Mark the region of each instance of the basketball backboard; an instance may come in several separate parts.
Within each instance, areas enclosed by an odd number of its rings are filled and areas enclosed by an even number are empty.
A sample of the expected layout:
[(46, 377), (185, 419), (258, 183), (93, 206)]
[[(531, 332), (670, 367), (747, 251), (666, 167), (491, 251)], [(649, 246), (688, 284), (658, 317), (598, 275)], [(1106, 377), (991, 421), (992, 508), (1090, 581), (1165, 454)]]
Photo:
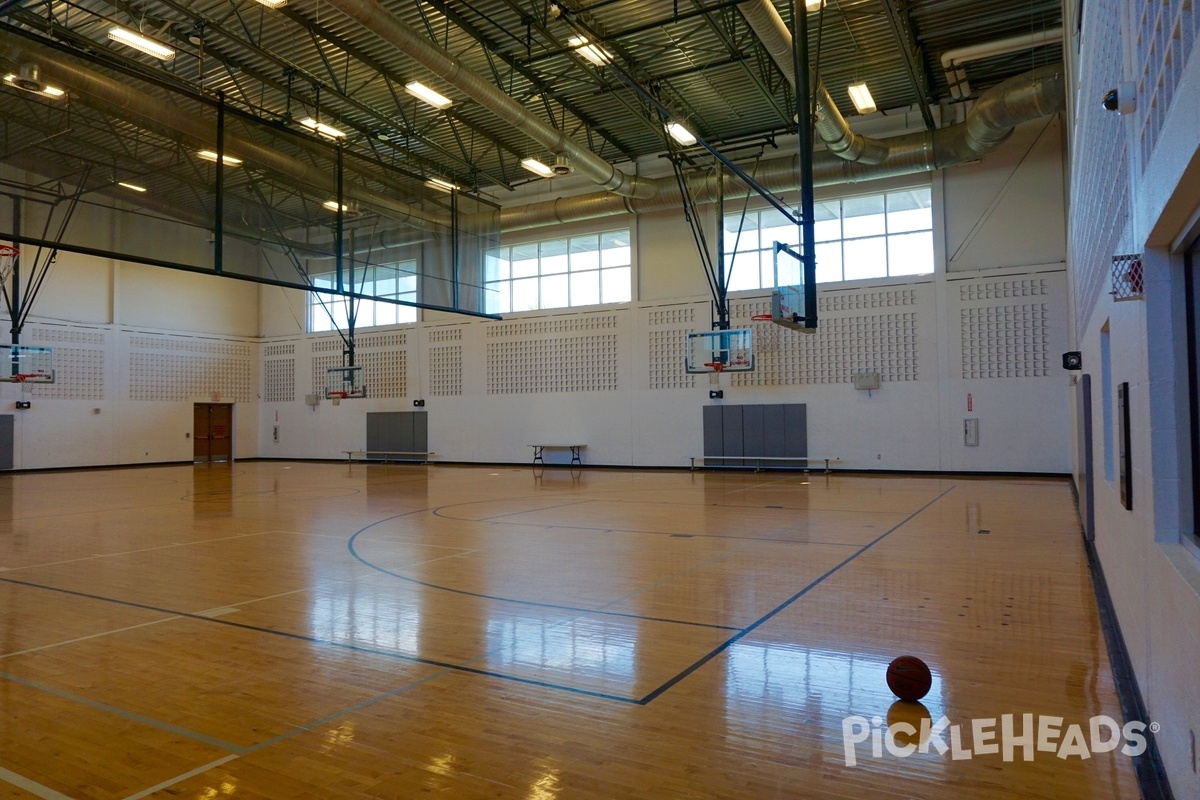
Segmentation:
[(687, 338), (686, 365), (686, 372), (695, 374), (743, 371), (752, 371), (754, 367), (754, 355), (751, 329), (732, 329), (690, 333)]
[[(791, 277), (797, 282), (778, 286), (772, 291), (771, 321), (794, 330), (811, 333), (815, 332), (815, 319), (810, 321), (806, 316), (807, 301), (807, 292), (814, 290), (804, 282), (804, 271), (799, 253), (784, 243), (774, 242), (775, 275)], [(785, 254), (781, 265), (781, 253)]]
[(53, 352), (51, 348), (19, 346), (15, 345), (9, 347), (8, 363), (0, 368), (0, 382), (28, 383), (33, 384), (51, 384), (55, 382)]
[(325, 397), (331, 399), (362, 398), (366, 396), (363, 366), (345, 366), (328, 368)]

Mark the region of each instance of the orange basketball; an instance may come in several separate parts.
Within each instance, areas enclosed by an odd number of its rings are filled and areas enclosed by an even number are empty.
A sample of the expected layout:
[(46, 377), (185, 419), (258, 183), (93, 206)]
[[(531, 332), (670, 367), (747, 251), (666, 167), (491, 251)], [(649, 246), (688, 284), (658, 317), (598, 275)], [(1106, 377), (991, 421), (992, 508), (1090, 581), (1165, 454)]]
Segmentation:
[(908, 654), (895, 658), (889, 665), (886, 674), (886, 681), (888, 686), (901, 700), (910, 701), (917, 701), (924, 697), (930, 690), (932, 682), (932, 676), (928, 666), (919, 658)]

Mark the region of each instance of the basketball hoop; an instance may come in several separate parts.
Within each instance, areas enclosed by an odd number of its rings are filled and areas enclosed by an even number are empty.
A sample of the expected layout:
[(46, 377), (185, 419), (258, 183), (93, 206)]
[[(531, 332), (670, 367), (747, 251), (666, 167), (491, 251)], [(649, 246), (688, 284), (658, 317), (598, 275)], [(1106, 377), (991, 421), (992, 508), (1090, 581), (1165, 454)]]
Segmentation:
[(765, 314), (756, 314), (751, 317), (751, 321), (771, 321), (773, 316), (769, 313)]
[(14, 246), (0, 244), (0, 283), (6, 283), (11, 273), (14, 263), (19, 256), (19, 249)]
[(713, 372), (719, 374), (724, 370), (726, 365), (721, 362), (708, 362), (703, 365), (709, 369)]
[(342, 391), (333, 391), (328, 393), (328, 397), (331, 399), (346, 399), (349, 393)]

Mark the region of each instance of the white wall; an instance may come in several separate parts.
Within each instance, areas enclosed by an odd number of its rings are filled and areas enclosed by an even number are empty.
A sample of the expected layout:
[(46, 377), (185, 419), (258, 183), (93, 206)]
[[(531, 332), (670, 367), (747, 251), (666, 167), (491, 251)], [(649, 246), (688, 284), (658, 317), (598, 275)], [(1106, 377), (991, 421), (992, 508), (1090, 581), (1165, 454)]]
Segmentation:
[[(305, 396), (323, 390), (325, 368), (340, 363), (342, 345), (336, 335), (305, 335), (305, 297), (298, 291), (63, 254), (37, 310), (43, 316), (22, 341), (55, 347), (62, 377), (57, 386), (27, 389), (35, 407), (17, 415), (19, 467), (189, 459), (191, 404), (218, 398), (237, 402), (237, 453), (241, 456), (334, 458), (365, 445), (366, 412), (412, 409), (412, 399), (426, 399), (431, 447), (445, 460), (525, 463), (531, 442), (571, 440), (587, 442), (587, 463), (678, 467), (702, 452), (702, 409), (708, 400), (709, 378), (683, 373), (685, 333), (709, 329), (712, 311), (695, 247), (680, 210), (516, 234), (511, 242), (630, 224), (634, 232), (635, 301), (624, 306), (538, 312), (497, 321), (427, 312), (419, 324), (359, 334), (357, 352), (368, 373), (368, 400), (307, 406)], [(1070, 468), (1066, 376), (1052, 366), (1067, 345), (1065, 280), (1061, 263), (1064, 215), (1046, 186), (1062, 184), (1057, 122), (1028, 124), (987, 158), (934, 177), (937, 275), (822, 287), (822, 327), (811, 336), (749, 321), (770, 302), (763, 291), (733, 297), (734, 324), (756, 328), (760, 369), (748, 376), (723, 376), (724, 403), (808, 403), (811, 453), (839, 458), (845, 468), (1065, 473)], [(147, 236), (95, 209), (81, 212), (80, 226), (112, 241), (143, 241)], [(869, 395), (851, 388), (853, 372), (881, 371), (884, 385)], [(185, 225), (180, 252), (202, 259), (208, 244)], [(852, 188), (858, 194), (929, 182), (919, 176)], [(967, 449), (961, 437), (964, 417), (980, 419), (981, 444)], [(1022, 228), (1021, 247), (1001, 246), (996, 226)], [(0, 399), (10, 404), (22, 390), (0, 388)], [(168, 235), (155, 220), (147, 228), (157, 239)], [(714, 209), (704, 223), (715, 230)], [(981, 359), (992, 366), (971, 372)]]
[[(1200, 17), (1182, 0), (1137, 5), (1104, 0), (1084, 5), (1079, 57), (1071, 70), (1079, 77), (1072, 129), (1070, 240), (1076, 346), (1093, 381), (1095, 544), (1150, 720), (1162, 725), (1157, 740), (1175, 798), (1200, 796), (1193, 735), (1200, 732), (1200, 683), (1195, 679), (1200, 647), (1200, 552), (1184, 544), (1194, 529), (1189, 483), (1186, 336), (1183, 320), (1182, 256), (1200, 212), (1200, 65), (1193, 42), (1200, 37)], [(1133, 509), (1121, 506), (1117, 482), (1104, 477), (1104, 427), (1107, 422), (1101, 402), (1101, 335), (1106, 326), (1110, 339), (1112, 384), (1129, 382), (1133, 473)], [(1146, 288), (1142, 299), (1116, 303), (1107, 293), (1112, 255), (1141, 253)], [(1122, 81), (1137, 82), (1137, 111), (1124, 117), (1102, 111), (1095, 100)], [(1157, 30), (1173, 32), (1166, 38), (1153, 35)]]

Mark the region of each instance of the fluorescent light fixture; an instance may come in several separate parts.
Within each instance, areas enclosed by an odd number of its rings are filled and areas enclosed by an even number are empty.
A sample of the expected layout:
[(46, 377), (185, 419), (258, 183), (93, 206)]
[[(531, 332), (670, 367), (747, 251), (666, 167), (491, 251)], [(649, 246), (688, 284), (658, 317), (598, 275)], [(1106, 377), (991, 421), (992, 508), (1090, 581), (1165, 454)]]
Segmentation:
[(570, 37), (568, 40), (568, 45), (573, 48), (582, 56), (594, 65), (600, 67), (605, 66), (611, 62), (612, 58), (611, 54), (602, 48), (596, 45), (589, 44), (587, 39), (582, 37)]
[(300, 120), (300, 124), (326, 137), (334, 139), (346, 136), (345, 132), (334, 127), (318, 121), (310, 116)]
[(671, 122), (666, 125), (666, 130), (675, 141), (684, 146), (696, 145), (697, 141), (696, 137), (686, 128), (680, 124), (675, 122)]
[(271, 9), (277, 9), (286, 5), (289, 0), (256, 0), (261, 4)]
[(115, 41), (165, 61), (169, 61), (175, 58), (175, 50), (154, 40), (132, 31), (119, 27), (112, 27), (108, 33), (108, 38)]
[(848, 92), (851, 100), (857, 111), (861, 114), (868, 114), (876, 111), (876, 105), (866, 84), (864, 83), (859, 83), (848, 86)]
[(405, 90), (411, 95), (419, 99), (440, 110), (444, 110), (452, 105), (453, 101), (416, 80), (405, 84)]
[[(339, 205), (336, 199), (326, 200), (322, 205), (325, 209), (336, 212), (338, 211)], [(345, 204), (341, 204), (341, 210), (345, 212), (349, 211), (349, 206)]]
[(445, 180), (437, 178), (431, 178), (425, 181), (425, 186), (447, 192), (452, 192), (461, 189), (457, 185)]
[[(825, 5), (824, 0), (805, 0), (805, 8), (806, 12), (810, 13), (818, 11)], [(263, 0), (259, 0), (259, 2), (263, 2)]]
[(15, 88), (35, 94), (41, 95), (50, 99), (58, 99), (66, 95), (66, 91), (58, 87), (42, 83), (28, 83), (21, 78), (23, 77), (15, 73), (4, 74), (3, 79), (5, 83)]
[[(218, 155), (215, 151), (209, 150), (201, 150), (197, 152), (197, 156), (205, 160), (213, 162), (217, 161)], [(223, 157), (223, 162), (225, 166), (237, 166), (243, 163), (242, 159), (226, 154)]]
[(535, 158), (530, 157), (521, 160), (521, 165), (529, 171), (539, 176), (548, 178), (554, 176), (554, 171), (547, 165)]
[(132, 183), (126, 182), (118, 182), (118, 185), (125, 188), (136, 192), (143, 193), (147, 191), (146, 188)]

